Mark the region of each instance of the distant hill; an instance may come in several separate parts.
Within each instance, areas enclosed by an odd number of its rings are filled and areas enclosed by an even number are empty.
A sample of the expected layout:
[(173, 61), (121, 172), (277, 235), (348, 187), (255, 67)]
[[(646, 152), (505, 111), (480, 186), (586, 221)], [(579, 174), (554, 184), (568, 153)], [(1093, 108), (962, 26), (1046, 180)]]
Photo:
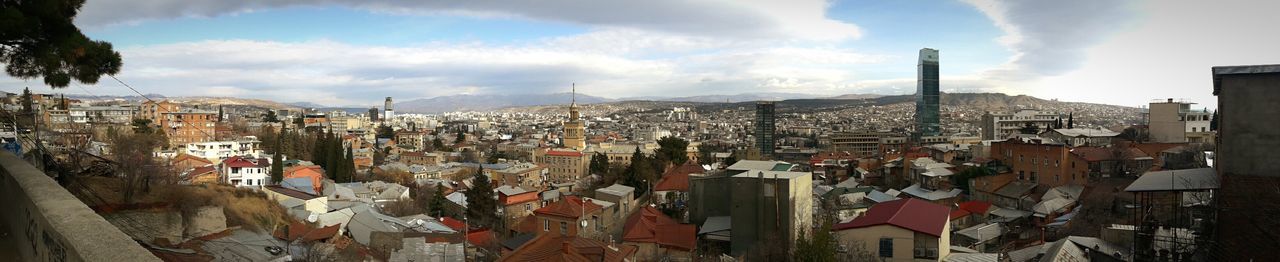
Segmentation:
[(843, 95), (826, 98), (827, 99), (844, 99), (848, 100), (853, 99), (872, 99), (882, 97), (886, 96), (885, 95), (873, 94), (847, 94)]
[(328, 106), (318, 104), (316, 103), (304, 101), (299, 101), (301, 102), (295, 102), (285, 103), (283, 104), (302, 108), (325, 108)]
[[(491, 110), (509, 107), (555, 105), (568, 105), (571, 100), (571, 93), (555, 93), (553, 94), (501, 94), (479, 95), (455, 95), (413, 100), (397, 103), (393, 106), (396, 112), (430, 113), (436, 113), (460, 111), (480, 111)], [(576, 99), (579, 104), (587, 104), (614, 101), (607, 98), (578, 94)]]
[(745, 93), (733, 95), (707, 95), (679, 97), (646, 96), (642, 97), (631, 97), (619, 99), (626, 101), (630, 100), (651, 101), (684, 102), (719, 103), (731, 103), (755, 101), (778, 101), (792, 99), (798, 99), (817, 98), (817, 95), (794, 93), (765, 92), (761, 93)]
[(277, 109), (299, 109), (300, 107), (295, 106), (268, 100), (257, 99), (222, 97), (171, 97), (167, 100), (192, 105), (206, 105), (210, 106), (221, 105), (233, 105), (250, 106), (262, 108)]
[(132, 101), (145, 101), (147, 97), (156, 100), (168, 99), (165, 95), (156, 94), (147, 94), (145, 98), (141, 96), (122, 96), (100, 95), (67, 94), (66, 97), (70, 99), (73, 99), (89, 101), (111, 101), (115, 100)]

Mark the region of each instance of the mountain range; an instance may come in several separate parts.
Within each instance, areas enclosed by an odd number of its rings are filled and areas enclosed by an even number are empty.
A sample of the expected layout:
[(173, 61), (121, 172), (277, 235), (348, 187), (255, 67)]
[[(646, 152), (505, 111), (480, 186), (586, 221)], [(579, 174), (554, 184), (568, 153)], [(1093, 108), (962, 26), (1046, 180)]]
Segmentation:
[[(433, 113), (460, 111), (482, 111), (513, 107), (557, 105), (564, 105), (570, 103), (572, 94), (568, 93), (556, 93), (552, 94), (501, 94), (479, 95), (463, 94), (411, 100), (394, 104), (394, 109), (398, 112)], [(777, 101), (799, 99), (816, 99), (821, 97), (817, 95), (793, 93), (764, 92), (766, 93), (747, 93), (732, 95), (708, 95), (677, 97), (651, 96), (629, 97), (615, 99), (582, 94), (578, 94), (576, 100), (580, 104), (589, 104), (628, 101), (690, 102), (701, 103), (736, 103), (754, 101)], [(849, 94), (830, 98), (834, 99), (858, 99), (877, 98), (882, 96), (867, 94)]]

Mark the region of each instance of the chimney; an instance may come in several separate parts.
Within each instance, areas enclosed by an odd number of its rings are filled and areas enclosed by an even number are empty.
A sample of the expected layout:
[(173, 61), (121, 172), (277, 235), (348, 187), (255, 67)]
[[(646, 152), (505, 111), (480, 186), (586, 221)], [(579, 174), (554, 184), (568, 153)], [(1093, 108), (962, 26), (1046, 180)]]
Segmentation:
[(1173, 103), (1173, 99), (1172, 98), (1168, 98), (1167, 101), (1169, 103)]

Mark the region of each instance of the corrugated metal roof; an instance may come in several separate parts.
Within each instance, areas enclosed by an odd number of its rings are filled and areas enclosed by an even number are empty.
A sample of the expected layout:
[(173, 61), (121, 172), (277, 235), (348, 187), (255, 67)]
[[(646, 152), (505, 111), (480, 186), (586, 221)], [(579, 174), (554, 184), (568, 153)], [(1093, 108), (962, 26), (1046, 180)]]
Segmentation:
[(1128, 186), (1124, 191), (1131, 192), (1168, 191), (1187, 191), (1217, 189), (1221, 186), (1216, 172), (1213, 168), (1197, 168), (1195, 169), (1169, 170), (1150, 172), (1144, 174)]

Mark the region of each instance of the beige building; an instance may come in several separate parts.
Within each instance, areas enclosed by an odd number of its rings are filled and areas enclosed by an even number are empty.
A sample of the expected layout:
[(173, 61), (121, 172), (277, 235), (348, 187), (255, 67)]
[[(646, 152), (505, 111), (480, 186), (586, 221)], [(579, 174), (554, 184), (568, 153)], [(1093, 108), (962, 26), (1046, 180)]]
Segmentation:
[(834, 225), (833, 230), (840, 244), (861, 243), (864, 250), (870, 251), (883, 261), (941, 261), (950, 254), (950, 238), (949, 207), (933, 204), (919, 199), (909, 198), (880, 203), (873, 206), (863, 215), (849, 222)]
[(579, 111), (576, 102), (576, 89), (575, 87), (574, 99), (569, 108), (569, 120), (563, 123), (564, 130), (563, 147), (579, 150), (583, 150), (586, 148), (585, 129), (585, 125), (580, 118)]
[(545, 153), (541, 154), (537, 162), (548, 169), (548, 182), (553, 183), (575, 182), (579, 179), (587, 175), (589, 170), (590, 155), (578, 151), (563, 149), (548, 149)]

